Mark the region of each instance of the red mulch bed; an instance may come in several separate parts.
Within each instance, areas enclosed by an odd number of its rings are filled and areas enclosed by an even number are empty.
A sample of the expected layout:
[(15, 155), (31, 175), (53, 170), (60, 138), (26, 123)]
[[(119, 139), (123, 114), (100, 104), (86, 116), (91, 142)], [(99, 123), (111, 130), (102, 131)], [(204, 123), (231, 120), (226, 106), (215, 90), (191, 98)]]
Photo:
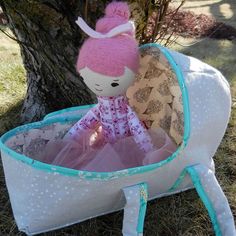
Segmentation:
[(221, 22), (217, 22), (215, 18), (213, 17), (202, 14), (198, 15), (191, 11), (181, 11), (179, 10), (176, 15), (171, 14), (171, 12), (167, 15), (166, 20), (166, 24), (163, 26), (165, 27), (170, 23), (168, 30), (170, 32), (174, 31), (173, 32), (184, 37), (193, 37), (197, 38), (204, 37), (208, 37), (218, 39), (227, 39), (231, 40), (236, 39), (236, 29), (233, 27)]

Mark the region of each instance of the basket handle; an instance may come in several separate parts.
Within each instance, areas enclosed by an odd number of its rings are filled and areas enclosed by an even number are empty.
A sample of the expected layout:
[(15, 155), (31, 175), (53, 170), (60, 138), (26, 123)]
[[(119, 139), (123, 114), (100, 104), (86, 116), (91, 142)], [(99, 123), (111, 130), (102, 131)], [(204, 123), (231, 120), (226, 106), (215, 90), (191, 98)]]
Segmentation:
[(141, 183), (139, 184), (123, 188), (122, 190), (123, 190), (126, 200), (126, 204), (124, 208), (123, 228), (122, 230), (123, 236), (142, 236), (143, 234), (143, 229), (146, 210), (147, 205), (148, 195), (147, 184), (145, 183)]
[(214, 172), (202, 164), (198, 164), (193, 166), (187, 167), (187, 171), (189, 174), (198, 194), (205, 206), (208, 212), (211, 219), (216, 236), (236, 236), (236, 232), (234, 223), (234, 219), (229, 206), (227, 199), (222, 190), (215, 176)]

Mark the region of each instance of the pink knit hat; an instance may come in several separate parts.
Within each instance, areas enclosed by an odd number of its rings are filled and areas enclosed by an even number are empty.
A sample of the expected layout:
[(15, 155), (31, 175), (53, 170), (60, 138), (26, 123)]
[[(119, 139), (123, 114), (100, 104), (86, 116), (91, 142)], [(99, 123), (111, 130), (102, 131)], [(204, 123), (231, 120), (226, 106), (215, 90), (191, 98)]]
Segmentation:
[[(136, 74), (139, 66), (139, 59), (138, 46), (136, 41), (134, 38), (134, 29), (131, 28), (127, 29), (130, 23), (129, 22), (130, 13), (127, 3), (121, 2), (113, 2), (106, 6), (105, 12), (105, 16), (97, 21), (96, 26), (96, 32), (94, 31), (89, 35), (93, 37), (91, 37), (86, 40), (80, 50), (79, 56), (77, 62), (77, 72), (86, 67), (93, 71), (103, 75), (112, 76), (116, 77), (124, 74), (125, 67), (128, 67)], [(87, 25), (83, 27), (79, 24), (81, 28), (85, 30), (89, 28)], [(113, 31), (117, 31), (119, 32), (114, 34)], [(97, 38), (96, 35), (100, 35)]]

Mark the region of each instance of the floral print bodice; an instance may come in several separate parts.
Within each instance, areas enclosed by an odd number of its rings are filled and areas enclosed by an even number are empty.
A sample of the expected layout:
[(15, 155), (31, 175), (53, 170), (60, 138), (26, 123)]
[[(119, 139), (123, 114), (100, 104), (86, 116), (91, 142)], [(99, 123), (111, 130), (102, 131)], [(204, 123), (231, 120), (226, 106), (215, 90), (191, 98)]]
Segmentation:
[(140, 147), (140, 148), (146, 152), (150, 151), (153, 147), (150, 136), (142, 123), (138, 118), (136, 114), (128, 104), (127, 98), (122, 95), (120, 96), (110, 97), (102, 96), (98, 96), (98, 104), (94, 107), (72, 127), (69, 131), (68, 135), (71, 137), (76, 139), (83, 132), (89, 129), (95, 129), (99, 123), (102, 127), (102, 133), (106, 141), (106, 142), (113, 143), (117, 141), (118, 139), (130, 136), (133, 136), (136, 142)]

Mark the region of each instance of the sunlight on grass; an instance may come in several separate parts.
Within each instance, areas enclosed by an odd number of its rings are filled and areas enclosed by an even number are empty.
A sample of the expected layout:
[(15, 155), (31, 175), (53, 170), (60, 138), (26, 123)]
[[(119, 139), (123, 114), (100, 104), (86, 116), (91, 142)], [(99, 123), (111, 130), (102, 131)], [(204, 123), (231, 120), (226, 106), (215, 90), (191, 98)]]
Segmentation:
[(187, 55), (195, 57), (220, 70), (230, 83), (231, 85), (231, 89), (233, 92), (233, 96), (236, 96), (235, 90), (236, 86), (236, 70), (234, 69), (236, 64), (236, 44), (234, 41), (209, 39), (207, 38), (199, 41), (199, 40), (195, 41), (191, 39), (186, 39), (179, 37), (177, 41), (184, 45), (191, 45), (187, 47), (176, 44), (172, 45), (172, 48), (178, 51)]
[(26, 90), (26, 85), (25, 72), (20, 54), (20, 50), (18, 44), (12, 40), (2, 33), (0, 33), (0, 134), (7, 130), (7, 129), (11, 128), (15, 126), (15, 120), (19, 120), (19, 114), (20, 110), (16, 104), (24, 98)]
[(0, 84), (0, 114), (4, 114), (7, 110), (19, 100), (23, 98), (25, 94), (25, 72), (22, 65), (18, 64), (9, 64), (4, 66), (0, 66), (0, 75), (1, 79)]

